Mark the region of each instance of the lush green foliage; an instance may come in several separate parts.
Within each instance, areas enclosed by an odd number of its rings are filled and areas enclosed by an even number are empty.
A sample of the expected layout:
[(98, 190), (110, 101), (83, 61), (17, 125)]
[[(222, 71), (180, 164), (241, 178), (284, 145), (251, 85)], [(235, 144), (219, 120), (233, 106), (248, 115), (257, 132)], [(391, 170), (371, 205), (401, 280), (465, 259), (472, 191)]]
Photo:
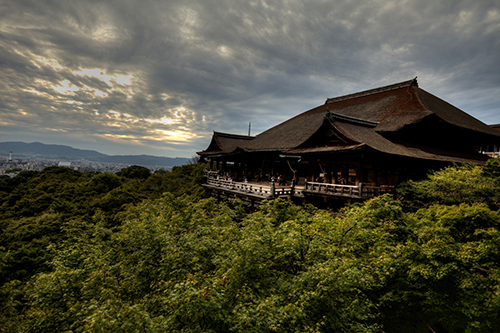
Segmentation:
[(121, 171), (124, 176), (119, 176), (109, 173), (87, 174), (62, 167), (49, 167), (40, 172), (32, 171), (24, 171), (13, 178), (2, 178), (0, 182), (0, 214), (2, 218), (0, 226), (0, 254), (4, 267), (0, 272), (0, 284), (15, 278), (24, 281), (34, 274), (47, 268), (47, 246), (63, 241), (66, 237), (62, 229), (69, 221), (79, 221), (91, 223), (95, 214), (101, 214), (106, 227), (113, 228), (121, 224), (121, 216), (129, 207), (139, 203), (146, 198), (151, 199), (157, 198), (167, 191), (180, 195), (186, 193), (200, 196), (202, 192), (201, 177), (204, 164), (176, 167), (173, 171), (151, 175), (148, 169), (134, 165)]
[[(214, 199), (201, 199), (201, 165), (192, 165), (143, 177), (136, 176), (135, 168), (122, 175), (89, 175), (50, 169), (48, 174), (26, 174), (22, 180), (14, 180), (2, 196), (2, 209), (10, 216), (2, 226), (2, 257), (0, 263), (0, 332), (105, 332), (263, 332), (495, 332), (500, 325), (500, 219), (496, 199), (499, 182), (498, 164), (490, 161), (485, 167), (467, 166), (453, 167), (431, 174), (427, 180), (405, 184), (400, 190), (401, 201), (387, 195), (331, 213), (310, 206), (301, 208), (284, 199), (267, 202), (256, 212), (248, 213), (237, 199), (218, 204)], [(41, 211), (22, 213), (12, 210), (23, 200), (38, 202)], [(67, 193), (66, 201), (59, 192)]]
[(484, 167), (470, 164), (451, 166), (439, 171), (431, 172), (426, 180), (420, 181), (410, 181), (398, 187), (398, 193), (403, 199), (405, 206), (412, 209), (416, 209), (424, 207), (428, 207), (434, 204), (457, 205), (464, 203), (470, 204), (480, 202), (488, 204), (493, 209), (498, 209), (500, 204), (500, 162), (496, 159), (490, 159)]

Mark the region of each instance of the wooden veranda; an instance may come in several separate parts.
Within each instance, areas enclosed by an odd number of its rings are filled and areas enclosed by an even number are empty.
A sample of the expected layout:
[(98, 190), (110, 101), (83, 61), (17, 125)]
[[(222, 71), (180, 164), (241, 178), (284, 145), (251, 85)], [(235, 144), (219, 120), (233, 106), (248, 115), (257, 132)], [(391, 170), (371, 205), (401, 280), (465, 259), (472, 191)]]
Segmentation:
[(361, 183), (358, 185), (349, 185), (333, 184), (314, 182), (307, 182), (302, 186), (295, 186), (292, 182), (292, 186), (282, 186), (276, 185), (274, 181), (264, 184), (263, 183), (241, 182), (223, 179), (212, 172), (205, 172), (206, 182), (203, 186), (211, 196), (225, 200), (229, 198), (239, 198), (248, 206), (253, 208), (258, 206), (264, 200), (268, 200), (278, 198), (288, 198), (300, 203), (306, 203), (308, 197), (340, 199), (348, 202), (355, 201), (363, 201), (385, 193), (393, 193), (394, 187), (390, 186), (366, 186)]

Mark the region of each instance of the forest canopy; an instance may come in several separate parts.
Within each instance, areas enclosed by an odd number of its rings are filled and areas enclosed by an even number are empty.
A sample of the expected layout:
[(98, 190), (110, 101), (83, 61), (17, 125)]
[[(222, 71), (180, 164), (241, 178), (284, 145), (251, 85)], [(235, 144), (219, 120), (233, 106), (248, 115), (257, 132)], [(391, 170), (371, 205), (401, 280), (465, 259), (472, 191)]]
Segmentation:
[(238, 199), (221, 202), (203, 197), (202, 176), (204, 165), (194, 164), (175, 168), (170, 172), (150, 174), (136, 166), (119, 174), (86, 174), (63, 168), (48, 168), (40, 172), (22, 172), (13, 179), (0, 178), (0, 212), (3, 216), (0, 237), (0, 332), (324, 332), (495, 332), (500, 325), (500, 218), (499, 214), (500, 162), (491, 159), (485, 166), (461, 165), (430, 173), (427, 179), (401, 184), (395, 196), (385, 195), (335, 212), (318, 209), (312, 206), (300, 207), (287, 200), (279, 199), (266, 202), (256, 212), (248, 212)]

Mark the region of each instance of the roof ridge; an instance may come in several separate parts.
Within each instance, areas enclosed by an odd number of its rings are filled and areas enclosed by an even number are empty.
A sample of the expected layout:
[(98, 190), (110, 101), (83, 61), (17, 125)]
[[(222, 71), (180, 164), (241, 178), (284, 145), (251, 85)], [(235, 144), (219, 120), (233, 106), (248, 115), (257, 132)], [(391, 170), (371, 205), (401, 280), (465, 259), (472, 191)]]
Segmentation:
[(219, 132), (214, 131), (214, 135), (215, 135), (228, 138), (243, 139), (250, 140), (256, 137), (253, 136), (243, 135), (234, 134)]
[(369, 121), (364, 119), (348, 116), (333, 112), (327, 109), (327, 114), (324, 116), (328, 119), (333, 120), (337, 120), (341, 121), (358, 125), (370, 127), (374, 127), (378, 126), (378, 122)]
[(385, 86), (364, 91), (346, 95), (332, 98), (327, 98), (324, 105), (333, 103), (347, 100), (355, 98), (363, 97), (378, 93), (383, 92), (414, 86), (418, 87), (417, 78), (416, 76), (414, 79), (398, 83)]

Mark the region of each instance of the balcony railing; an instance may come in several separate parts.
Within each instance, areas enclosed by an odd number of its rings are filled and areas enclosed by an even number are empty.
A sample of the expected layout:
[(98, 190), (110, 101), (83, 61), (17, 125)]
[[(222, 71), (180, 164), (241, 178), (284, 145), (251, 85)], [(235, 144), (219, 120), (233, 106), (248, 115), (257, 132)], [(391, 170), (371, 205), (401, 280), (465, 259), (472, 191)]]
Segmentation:
[(206, 172), (207, 181), (206, 186), (214, 189), (228, 191), (239, 194), (255, 196), (267, 199), (270, 198), (295, 196), (296, 197), (302, 197), (305, 195), (320, 195), (336, 197), (341, 197), (357, 199), (368, 199), (386, 193), (393, 193), (394, 187), (389, 185), (385, 186), (367, 186), (363, 184), (355, 185), (349, 185), (333, 184), (314, 182), (306, 182), (305, 187), (291, 186), (277, 186), (273, 183), (266, 185), (251, 183), (236, 182), (231, 180), (219, 179), (215, 173)]
[(292, 187), (277, 187), (272, 184), (269, 186), (258, 184), (236, 182), (222, 179), (210, 178), (210, 176), (207, 180), (207, 186), (214, 187), (219, 189), (237, 192), (244, 194), (250, 194), (264, 198), (283, 197), (292, 196)]
[(379, 195), (387, 193), (393, 193), (394, 187), (389, 185), (385, 186), (367, 186), (361, 183), (358, 185), (347, 185), (335, 184), (312, 182), (307, 182), (304, 189), (304, 193), (317, 194), (336, 196), (355, 198), (359, 198), (363, 199), (372, 198)]

